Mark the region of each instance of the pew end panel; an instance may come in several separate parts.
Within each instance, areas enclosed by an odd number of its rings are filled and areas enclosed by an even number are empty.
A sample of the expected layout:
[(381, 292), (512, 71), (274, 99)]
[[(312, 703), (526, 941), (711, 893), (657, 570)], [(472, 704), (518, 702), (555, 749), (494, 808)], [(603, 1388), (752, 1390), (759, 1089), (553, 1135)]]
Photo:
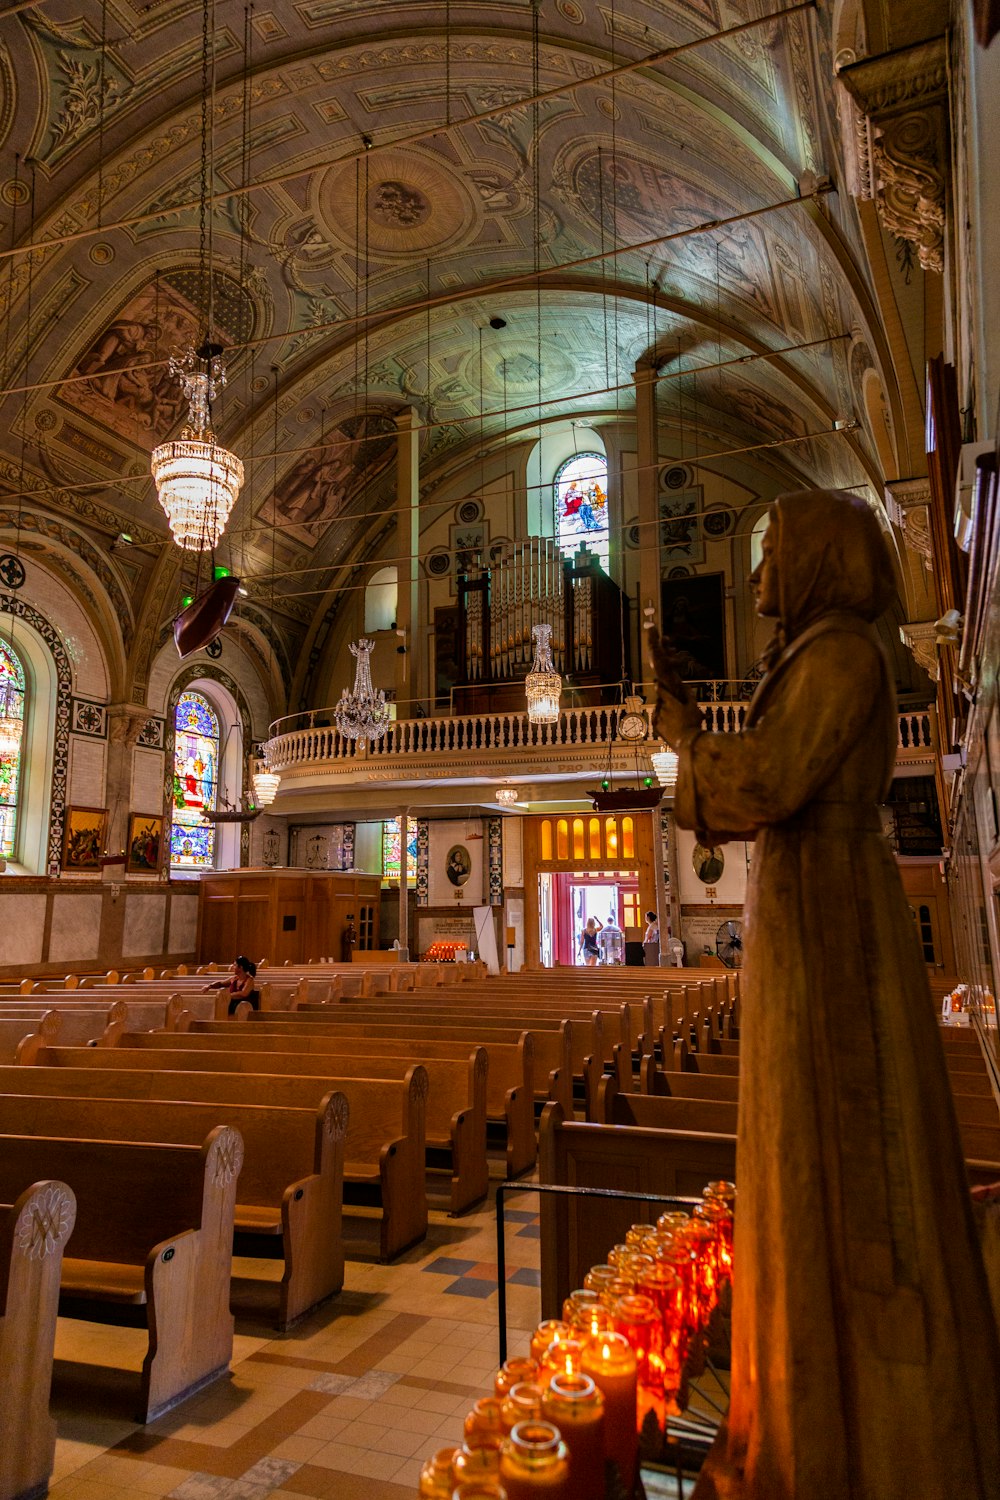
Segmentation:
[(316, 1172), (311, 1176), (288, 1185), (281, 1200), (281, 1222), (286, 1264), (279, 1295), (278, 1328), (284, 1332), (304, 1315), (342, 1290), (344, 1281), (344, 1248), (342, 1231), (344, 1151), (349, 1119), (349, 1105), (345, 1094), (331, 1090), (319, 1104), (316, 1123)]
[(76, 1199), (66, 1183), (47, 1179), (26, 1189), (0, 1221), (0, 1400), (5, 1440), (0, 1446), (0, 1495), (5, 1500), (27, 1500), (47, 1493), (55, 1457), (56, 1423), (48, 1414), (63, 1251), (75, 1223)]
[[(543, 1110), (539, 1148), (539, 1182), (699, 1199), (706, 1183), (719, 1177), (735, 1181), (736, 1136), (609, 1126), (567, 1120), (558, 1104), (552, 1103)], [(623, 1240), (629, 1224), (657, 1218), (657, 1205), (622, 1199), (601, 1199), (598, 1211), (591, 1199), (542, 1194), (540, 1203), (542, 1295), (542, 1317), (558, 1317), (564, 1298), (581, 1283), (590, 1267), (604, 1261), (612, 1244)]]

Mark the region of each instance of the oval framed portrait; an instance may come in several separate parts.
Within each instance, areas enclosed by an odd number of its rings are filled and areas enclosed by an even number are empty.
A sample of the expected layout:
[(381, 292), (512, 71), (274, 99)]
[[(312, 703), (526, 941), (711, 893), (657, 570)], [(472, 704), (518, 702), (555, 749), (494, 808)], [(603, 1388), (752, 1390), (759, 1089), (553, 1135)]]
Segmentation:
[(696, 842), (692, 856), (692, 862), (695, 873), (700, 881), (707, 885), (715, 885), (721, 877), (725, 866), (725, 857), (722, 847), (708, 847)]
[(471, 872), (471, 857), (467, 848), (461, 845), (455, 845), (449, 850), (446, 861), (446, 873), (449, 880), (455, 887), (462, 887), (468, 879)]

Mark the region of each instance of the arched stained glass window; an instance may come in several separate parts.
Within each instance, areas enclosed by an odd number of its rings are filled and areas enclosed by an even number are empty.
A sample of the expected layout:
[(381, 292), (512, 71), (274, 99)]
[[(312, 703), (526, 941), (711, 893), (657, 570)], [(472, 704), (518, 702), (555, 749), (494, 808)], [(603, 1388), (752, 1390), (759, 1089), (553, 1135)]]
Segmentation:
[(555, 529), (559, 547), (566, 557), (572, 558), (583, 543), (597, 556), (604, 570), (608, 572), (610, 557), (608, 508), (607, 497), (608, 469), (605, 455), (595, 452), (574, 454), (559, 467), (554, 480), (554, 501)]
[[(397, 818), (384, 820), (382, 838), (382, 871), (384, 880), (398, 882), (400, 878), (401, 860), (401, 820)], [(408, 827), (407, 856), (407, 883), (415, 882), (417, 865), (417, 830), (415, 820), (410, 820)]]
[(188, 691), (181, 695), (176, 709), (173, 787), (173, 805), (170, 864), (176, 868), (204, 868), (213, 866), (215, 854), (215, 827), (204, 818), (203, 813), (216, 807), (220, 737), (218, 719), (210, 704), (201, 694)]
[[(21, 744), (15, 749), (4, 751), (0, 748), (0, 855), (11, 860), (15, 853), (18, 805), (21, 777)], [(0, 703), (4, 716), (24, 720), (25, 696), (25, 675), (20, 660), (10, 645), (0, 642)]]

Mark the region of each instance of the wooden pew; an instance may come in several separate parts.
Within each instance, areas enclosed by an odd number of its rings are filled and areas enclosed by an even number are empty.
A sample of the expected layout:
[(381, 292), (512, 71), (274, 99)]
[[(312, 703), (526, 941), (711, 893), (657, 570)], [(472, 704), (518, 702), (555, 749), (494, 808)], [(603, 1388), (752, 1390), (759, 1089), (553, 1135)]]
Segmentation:
[(57, 1177), (71, 1183), (78, 1207), (71, 1256), (63, 1256), (60, 1313), (92, 1319), (95, 1304), (145, 1308), (150, 1338), (142, 1369), (138, 1421), (149, 1423), (227, 1372), (232, 1355), (234, 1327), (229, 1302), (234, 1205), (244, 1146), (238, 1130), (216, 1126), (199, 1147), (16, 1134), (0, 1135), (0, 1201), (12, 1201), (26, 1181)]
[(640, 1091), (646, 1094), (737, 1102), (740, 1078), (729, 1075), (714, 1075), (662, 1069), (654, 1056), (649, 1055), (642, 1058), (640, 1070)]
[(0, 1445), (0, 1500), (22, 1500), (47, 1494), (54, 1461), (57, 1426), (48, 1413), (63, 1251), (76, 1219), (76, 1199), (66, 1183), (48, 1180), (28, 1186), (11, 1206), (0, 1211), (0, 1411), (3, 1415), (3, 1441)]
[[(214, 1124), (230, 1124), (241, 1131), (245, 1155), (234, 1219), (234, 1232), (275, 1241), (284, 1257), (284, 1272), (278, 1291), (277, 1326), (283, 1330), (343, 1288), (344, 1254), (342, 1223), (343, 1165), (349, 1106), (345, 1097), (327, 1086), (297, 1108), (235, 1108), (243, 1100), (185, 1086), (183, 1075), (162, 1074), (144, 1090), (119, 1071), (18, 1066), (0, 1069), (0, 1130), (38, 1128), (50, 1135), (95, 1134), (106, 1139), (159, 1140), (182, 1144), (196, 1144)], [(280, 1101), (246, 1097), (247, 1105), (276, 1104)], [(89, 1059), (98, 1055), (87, 1049), (76, 1049)], [(132, 1101), (156, 1101), (144, 1109)], [(189, 1111), (178, 1100), (193, 1101)]]
[[(81, 1061), (79, 1066), (49, 1066), (49, 1049), (41, 1049), (33, 1067), (0, 1068), (0, 1093), (44, 1094), (106, 1098), (214, 1099), (314, 1110), (326, 1092), (347, 1089), (354, 1080), (405, 1080), (414, 1064), (410, 1059), (379, 1056), (278, 1054), (255, 1051), (192, 1053), (115, 1049), (116, 1067), (100, 1068), (107, 1051), (97, 1056), (88, 1049), (63, 1049)], [(449, 1211), (458, 1215), (487, 1196), (489, 1178), (486, 1145), (486, 1104), (488, 1061), (485, 1049), (476, 1048), (461, 1060), (424, 1059), (422, 1066), (427, 1075), (426, 1156), (430, 1170), (437, 1170), (445, 1157), (449, 1181)], [(241, 1204), (237, 1206), (237, 1228), (240, 1224)], [(202, 1065), (192, 1070), (193, 1057)], [(253, 1147), (248, 1135), (248, 1156)]]
[[(54, 1045), (26, 1053), (22, 1061), (33, 1060), (47, 1067), (153, 1067), (180, 1070), (218, 1071), (236, 1067), (249, 1072), (299, 1073), (304, 1076), (335, 1076), (346, 1059), (373, 1059), (369, 1076), (403, 1076), (410, 1065), (438, 1060), (460, 1063), (470, 1058), (470, 1043), (447, 1041), (411, 1041), (403, 1037), (381, 1039), (377, 1055), (370, 1052), (362, 1039), (312, 1035), (281, 1039), (255, 1030), (227, 1043), (227, 1035), (215, 1036), (213, 1045), (198, 1046), (198, 1037), (159, 1037), (156, 1045), (130, 1046), (128, 1036), (99, 1057), (86, 1049)], [(487, 1127), (494, 1126), (503, 1132), (508, 1177), (516, 1177), (533, 1168), (537, 1157), (533, 1104), (533, 1040), (526, 1033), (513, 1043), (492, 1042), (483, 1050), (487, 1053), (486, 1106)]]
[[(241, 1233), (277, 1235), (284, 1229), (280, 1210), (286, 1188), (305, 1188), (305, 1179), (314, 1173), (317, 1110), (235, 1102), (226, 1088), (240, 1084), (237, 1075), (190, 1074), (182, 1080), (163, 1069), (156, 1104), (114, 1099), (102, 1101), (99, 1114), (109, 1138), (189, 1141), (208, 1122), (238, 1125), (250, 1143), (246, 1172), (252, 1190), (240, 1204), (236, 1222)], [(416, 1064), (401, 1081), (382, 1079), (341, 1079), (330, 1127), (343, 1164), (343, 1201), (381, 1208), (380, 1259), (390, 1260), (426, 1236), (427, 1206), (424, 1175), (427, 1074)], [(0, 1132), (18, 1115), (53, 1134), (79, 1134), (95, 1100), (0, 1095)], [(323, 1197), (324, 1244), (338, 1259), (341, 1284), (343, 1271), (339, 1213), (331, 1213), (329, 1179), (325, 1179)], [(308, 1214), (309, 1240), (315, 1239), (315, 1218)]]
[(601, 1080), (598, 1103), (598, 1123), (677, 1131), (689, 1131), (713, 1134), (735, 1135), (737, 1127), (737, 1102), (707, 1099), (693, 1099), (676, 1096), (621, 1092), (616, 1078), (608, 1076)]
[[(619, 1127), (567, 1121), (559, 1105), (551, 1102), (542, 1113), (539, 1150), (539, 1182), (699, 1198), (706, 1183), (715, 1179), (736, 1180), (736, 1142), (735, 1135)], [(581, 1285), (589, 1267), (604, 1261), (612, 1245), (622, 1241), (629, 1224), (657, 1218), (657, 1207), (623, 1199), (589, 1200), (542, 1194), (540, 1204), (541, 1238), (542, 1317), (558, 1317), (565, 1296)]]
[[(296, 1026), (290, 1021), (282, 1024), (280, 1050), (297, 1050), (300, 1042), (308, 1049), (314, 1037), (331, 1036), (341, 1039), (363, 1039), (379, 1050), (383, 1041), (403, 1039), (408, 1043), (453, 1042), (490, 1047), (492, 1043), (517, 1044), (525, 1034), (532, 1039), (533, 1075), (535, 1099), (558, 1098), (570, 1114), (572, 1110), (571, 1023), (562, 1022), (550, 1029), (509, 1026), (481, 1026), (467, 1015), (460, 1021), (430, 1023), (325, 1019)], [(195, 1023), (185, 1035), (189, 1043), (231, 1047), (235, 1037), (255, 1036), (266, 1038), (264, 1046), (274, 1046), (275, 1029), (270, 1017), (243, 1021), (239, 1016), (233, 1021), (221, 1023)], [(129, 1034), (127, 1045), (162, 1046), (153, 1034)]]

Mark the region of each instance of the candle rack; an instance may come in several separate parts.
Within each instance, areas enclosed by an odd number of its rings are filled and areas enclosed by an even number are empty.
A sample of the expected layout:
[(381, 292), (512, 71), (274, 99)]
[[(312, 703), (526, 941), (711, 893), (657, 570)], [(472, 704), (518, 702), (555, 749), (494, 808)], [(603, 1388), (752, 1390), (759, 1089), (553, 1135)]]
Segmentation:
[[(647, 1410), (639, 1434), (639, 1461), (644, 1470), (633, 1492), (626, 1491), (613, 1465), (608, 1466), (606, 1500), (682, 1500), (688, 1492), (684, 1481), (699, 1469), (714, 1441), (728, 1405), (729, 1391), (722, 1373), (728, 1369), (729, 1345), (728, 1298), (714, 1311), (703, 1340), (685, 1370), (679, 1414)], [(507, 1359), (507, 1311), (504, 1201), (508, 1193), (633, 1202), (670, 1206), (690, 1210), (703, 1201), (698, 1198), (581, 1186), (514, 1181), (498, 1183), (496, 1194), (496, 1234), (498, 1281), (498, 1348), (500, 1365)], [(695, 1395), (703, 1410), (689, 1409), (690, 1396)]]

